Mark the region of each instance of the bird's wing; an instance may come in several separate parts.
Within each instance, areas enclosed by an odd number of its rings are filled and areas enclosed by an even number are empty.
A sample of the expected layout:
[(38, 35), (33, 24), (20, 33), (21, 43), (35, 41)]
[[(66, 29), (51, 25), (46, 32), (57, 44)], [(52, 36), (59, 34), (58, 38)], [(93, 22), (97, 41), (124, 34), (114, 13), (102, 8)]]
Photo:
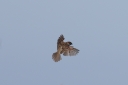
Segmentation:
[(64, 56), (74, 56), (78, 54), (79, 52), (80, 51), (72, 46), (68, 46), (70, 47), (67, 49), (65, 49), (65, 51), (63, 53)]
[(63, 35), (60, 35), (60, 36), (57, 41), (57, 51), (61, 45), (62, 47), (63, 41), (65, 39)]

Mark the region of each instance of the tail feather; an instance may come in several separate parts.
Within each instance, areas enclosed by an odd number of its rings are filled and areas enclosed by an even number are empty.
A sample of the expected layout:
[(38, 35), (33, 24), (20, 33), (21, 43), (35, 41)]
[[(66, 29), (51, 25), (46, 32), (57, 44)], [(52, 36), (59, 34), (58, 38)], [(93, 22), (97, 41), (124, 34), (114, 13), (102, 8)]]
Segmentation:
[(54, 54), (53, 52), (52, 59), (56, 62), (57, 62), (61, 60), (61, 56), (60, 53), (56, 52)]

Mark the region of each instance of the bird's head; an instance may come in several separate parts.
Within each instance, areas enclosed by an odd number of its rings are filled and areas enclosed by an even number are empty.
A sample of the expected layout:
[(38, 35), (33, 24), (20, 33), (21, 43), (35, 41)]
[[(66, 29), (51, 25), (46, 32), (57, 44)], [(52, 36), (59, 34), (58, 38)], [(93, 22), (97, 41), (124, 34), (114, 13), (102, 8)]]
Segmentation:
[(68, 41), (67, 43), (70, 45), (72, 45), (72, 42)]

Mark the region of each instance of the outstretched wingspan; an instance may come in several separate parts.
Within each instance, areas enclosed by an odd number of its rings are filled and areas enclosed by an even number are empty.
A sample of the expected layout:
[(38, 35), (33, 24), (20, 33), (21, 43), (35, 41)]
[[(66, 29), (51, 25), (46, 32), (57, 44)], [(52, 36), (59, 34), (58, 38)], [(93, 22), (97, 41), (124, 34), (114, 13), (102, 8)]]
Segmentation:
[(60, 35), (60, 36), (57, 41), (57, 52), (52, 54), (54, 55), (52, 56), (54, 61), (57, 62), (61, 60), (61, 58), (60, 54), (63, 54), (65, 56), (74, 56), (78, 54), (79, 52), (79, 50), (75, 48), (72, 46), (71, 47), (72, 43), (73, 42), (67, 41), (69, 42), (64, 42), (64, 38), (65, 39), (63, 35)]

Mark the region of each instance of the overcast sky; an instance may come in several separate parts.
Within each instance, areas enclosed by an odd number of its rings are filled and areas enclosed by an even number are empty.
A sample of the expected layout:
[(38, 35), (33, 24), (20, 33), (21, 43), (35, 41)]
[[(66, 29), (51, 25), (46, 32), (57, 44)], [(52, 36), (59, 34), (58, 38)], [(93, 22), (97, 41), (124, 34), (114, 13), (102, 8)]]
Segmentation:
[[(128, 0), (0, 0), (0, 85), (128, 85)], [(65, 41), (71, 41), (74, 47), (79, 49), (80, 51), (77, 56), (69, 57), (62, 56), (62, 60), (56, 63), (52, 59), (52, 55), (57, 49), (56, 43), (58, 38), (62, 33), (65, 37)]]

